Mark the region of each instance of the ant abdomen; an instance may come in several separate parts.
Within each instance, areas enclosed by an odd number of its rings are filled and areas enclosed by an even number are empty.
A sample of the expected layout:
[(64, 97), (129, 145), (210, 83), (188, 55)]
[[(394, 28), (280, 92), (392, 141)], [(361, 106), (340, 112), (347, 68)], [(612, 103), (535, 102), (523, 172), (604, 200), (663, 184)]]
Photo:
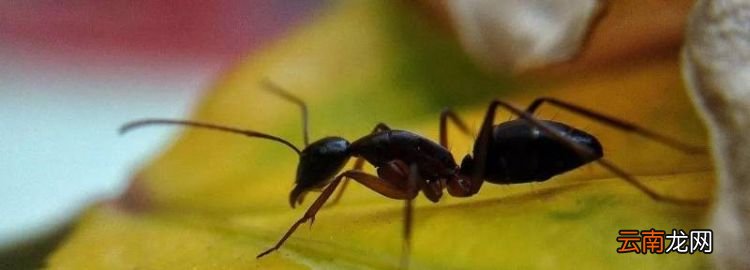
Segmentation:
[[(552, 177), (571, 170), (598, 159), (603, 156), (602, 146), (594, 136), (583, 131), (559, 122), (544, 120), (540, 120), (548, 127), (562, 136), (566, 139), (590, 150), (592, 155), (584, 156), (531, 124), (527, 120), (518, 119), (505, 122), (493, 127), (491, 139), (488, 143), (487, 154), (483, 177), (487, 182), (502, 184), (524, 183), (534, 181), (544, 181)], [(461, 167), (463, 175), (470, 175), (475, 166), (473, 157), (467, 156), (462, 163)], [(474, 156), (479, 148), (476, 144)]]

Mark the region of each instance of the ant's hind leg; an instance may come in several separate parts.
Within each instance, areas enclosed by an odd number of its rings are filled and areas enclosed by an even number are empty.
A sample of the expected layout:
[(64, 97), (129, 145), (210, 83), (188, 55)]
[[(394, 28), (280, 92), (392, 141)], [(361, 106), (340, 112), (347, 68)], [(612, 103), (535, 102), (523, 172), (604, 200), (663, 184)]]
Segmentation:
[(602, 158), (602, 159), (597, 160), (598, 163), (608, 170), (612, 172), (621, 178), (646, 194), (655, 201), (666, 202), (680, 205), (684, 205), (703, 206), (708, 205), (708, 200), (704, 199), (688, 199), (676, 198), (659, 194), (643, 184), (634, 177), (628, 173), (613, 164), (609, 161)]
[[(341, 187), (334, 197), (325, 207), (331, 207), (338, 204), (348, 186), (349, 182), (349, 178), (345, 178), (342, 182)], [(378, 123), (370, 133), (370, 134), (378, 132), (391, 130), (390, 127), (383, 123)], [(356, 159), (353, 168), (353, 170), (361, 171), (364, 165), (364, 159), (360, 157)]]
[[(574, 142), (554, 131), (545, 124), (528, 113), (521, 110), (505, 102), (498, 100), (494, 100), (489, 107), (484, 121), (479, 139), (483, 141), (490, 140), (492, 124), (497, 107), (502, 107), (526, 121), (554, 139), (565, 145), (582, 157), (597, 161), (602, 166), (645, 193), (654, 200), (682, 205), (706, 205), (708, 202), (704, 200), (683, 199), (659, 194), (657, 192), (646, 186), (634, 177), (605, 159), (598, 159), (592, 150), (580, 144)], [(480, 154), (486, 156), (486, 149), (481, 149)], [(478, 166), (482, 166), (484, 162), (475, 164)]]
[(614, 117), (605, 115), (577, 105), (551, 97), (543, 97), (535, 99), (527, 108), (525, 112), (532, 114), (544, 103), (556, 106), (599, 122), (627, 132), (632, 132), (665, 145), (686, 153), (706, 153), (705, 147), (696, 146), (685, 143), (678, 140), (658, 133), (625, 121), (618, 119)]

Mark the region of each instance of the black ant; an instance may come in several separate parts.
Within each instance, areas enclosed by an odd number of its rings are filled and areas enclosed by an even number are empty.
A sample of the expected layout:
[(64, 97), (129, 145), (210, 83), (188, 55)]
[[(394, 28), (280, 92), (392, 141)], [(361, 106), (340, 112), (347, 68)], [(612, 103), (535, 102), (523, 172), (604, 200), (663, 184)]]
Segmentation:
[[(707, 201), (675, 198), (659, 194), (604, 158), (602, 146), (595, 137), (583, 131), (559, 122), (535, 119), (532, 114), (545, 102), (622, 130), (632, 132), (687, 153), (703, 152), (702, 148), (689, 145), (623, 121), (553, 98), (538, 98), (524, 111), (500, 100), (491, 102), (486, 112), (472, 155), (466, 155), (459, 167), (447, 147), (447, 125), (448, 119), (465, 134), (472, 134), (464, 123), (453, 111), (446, 109), (440, 115), (440, 144), (411, 132), (391, 129), (383, 123), (378, 124), (371, 133), (351, 143), (340, 137), (326, 137), (309, 144), (306, 103), (267, 80), (263, 83), (267, 90), (299, 106), (302, 112), (305, 148), (301, 150), (287, 140), (264, 133), (193, 121), (158, 119), (146, 119), (128, 123), (120, 129), (121, 133), (146, 125), (165, 124), (182, 125), (216, 130), (276, 141), (294, 150), (299, 156), (295, 185), (289, 196), (289, 203), (293, 207), (301, 202), (307, 192), (321, 190), (321, 193), (300, 219), (296, 221), (275, 245), (257, 256), (259, 258), (279, 249), (300, 225), (308, 221), (313, 222), (317, 213), (341, 184), (341, 188), (331, 204), (337, 203), (350, 178), (374, 191), (389, 198), (405, 201), (402, 267), (408, 265), (408, 255), (413, 209), (412, 200), (421, 192), (432, 202), (439, 201), (445, 188), (450, 195), (457, 197), (469, 197), (477, 193), (484, 181), (496, 184), (512, 184), (543, 181), (591, 162), (596, 162), (645, 193), (654, 200), (684, 205), (705, 205)], [(520, 118), (496, 125), (492, 125), (498, 107), (506, 109)], [(377, 176), (363, 172), (364, 160), (377, 168)], [(339, 173), (351, 156), (357, 158), (352, 169)]]

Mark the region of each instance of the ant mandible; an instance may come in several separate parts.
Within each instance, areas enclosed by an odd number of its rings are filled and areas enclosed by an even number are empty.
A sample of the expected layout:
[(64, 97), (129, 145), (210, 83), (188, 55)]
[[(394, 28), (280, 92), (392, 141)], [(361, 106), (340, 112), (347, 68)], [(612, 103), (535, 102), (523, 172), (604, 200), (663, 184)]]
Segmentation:
[[(603, 157), (603, 148), (594, 136), (560, 122), (536, 119), (533, 114), (544, 102), (622, 130), (631, 132), (687, 153), (703, 152), (702, 147), (695, 147), (624, 121), (560, 100), (546, 97), (535, 99), (525, 111), (501, 100), (494, 100), (488, 107), (471, 155), (466, 155), (459, 167), (448, 149), (447, 124), (449, 120), (465, 134), (471, 134), (465, 123), (453, 111), (446, 109), (440, 114), (440, 144), (408, 131), (391, 129), (383, 123), (378, 124), (370, 134), (350, 143), (345, 138), (330, 136), (309, 144), (307, 106), (303, 101), (267, 80), (263, 80), (265, 89), (301, 107), (305, 148), (301, 150), (285, 139), (264, 133), (200, 122), (164, 119), (147, 119), (130, 122), (121, 127), (120, 134), (142, 126), (162, 124), (181, 125), (227, 132), (279, 142), (295, 151), (299, 157), (295, 185), (289, 196), (289, 203), (293, 208), (302, 201), (307, 192), (321, 190), (320, 194), (300, 219), (295, 222), (275, 245), (256, 256), (259, 258), (279, 249), (300, 225), (308, 221), (314, 222), (315, 216), (340, 185), (340, 190), (330, 204), (335, 204), (341, 197), (349, 179), (353, 179), (368, 188), (388, 198), (405, 201), (404, 212), (403, 248), (401, 266), (405, 267), (408, 263), (413, 207), (412, 200), (421, 192), (432, 202), (440, 201), (444, 188), (453, 197), (469, 197), (477, 193), (484, 181), (496, 184), (513, 184), (542, 181), (592, 162), (596, 162), (657, 201), (686, 205), (705, 205), (705, 200), (682, 199), (659, 194)], [(503, 108), (520, 118), (493, 125), (497, 108)], [(377, 176), (362, 172), (365, 160), (377, 169)], [(338, 174), (351, 157), (356, 158), (353, 168)]]

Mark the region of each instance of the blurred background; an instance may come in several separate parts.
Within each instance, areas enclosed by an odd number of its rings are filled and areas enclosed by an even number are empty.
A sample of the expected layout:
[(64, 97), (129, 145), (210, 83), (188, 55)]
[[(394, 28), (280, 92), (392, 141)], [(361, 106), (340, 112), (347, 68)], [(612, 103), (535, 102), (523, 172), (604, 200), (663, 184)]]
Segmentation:
[(0, 199), (0, 249), (7, 249), (19, 242), (71, 220), (76, 213), (91, 202), (120, 193), (134, 168), (162, 145), (170, 133), (170, 129), (160, 129), (134, 134), (127, 141), (118, 136), (117, 129), (123, 122), (142, 117), (184, 117), (203, 91), (238, 59), (271, 41), (294, 25), (305, 23), (323, 3), (319, 0), (288, 1), (225, 0), (219, 1), (90, 1), (4, 1), (0, 3), (0, 121)]

